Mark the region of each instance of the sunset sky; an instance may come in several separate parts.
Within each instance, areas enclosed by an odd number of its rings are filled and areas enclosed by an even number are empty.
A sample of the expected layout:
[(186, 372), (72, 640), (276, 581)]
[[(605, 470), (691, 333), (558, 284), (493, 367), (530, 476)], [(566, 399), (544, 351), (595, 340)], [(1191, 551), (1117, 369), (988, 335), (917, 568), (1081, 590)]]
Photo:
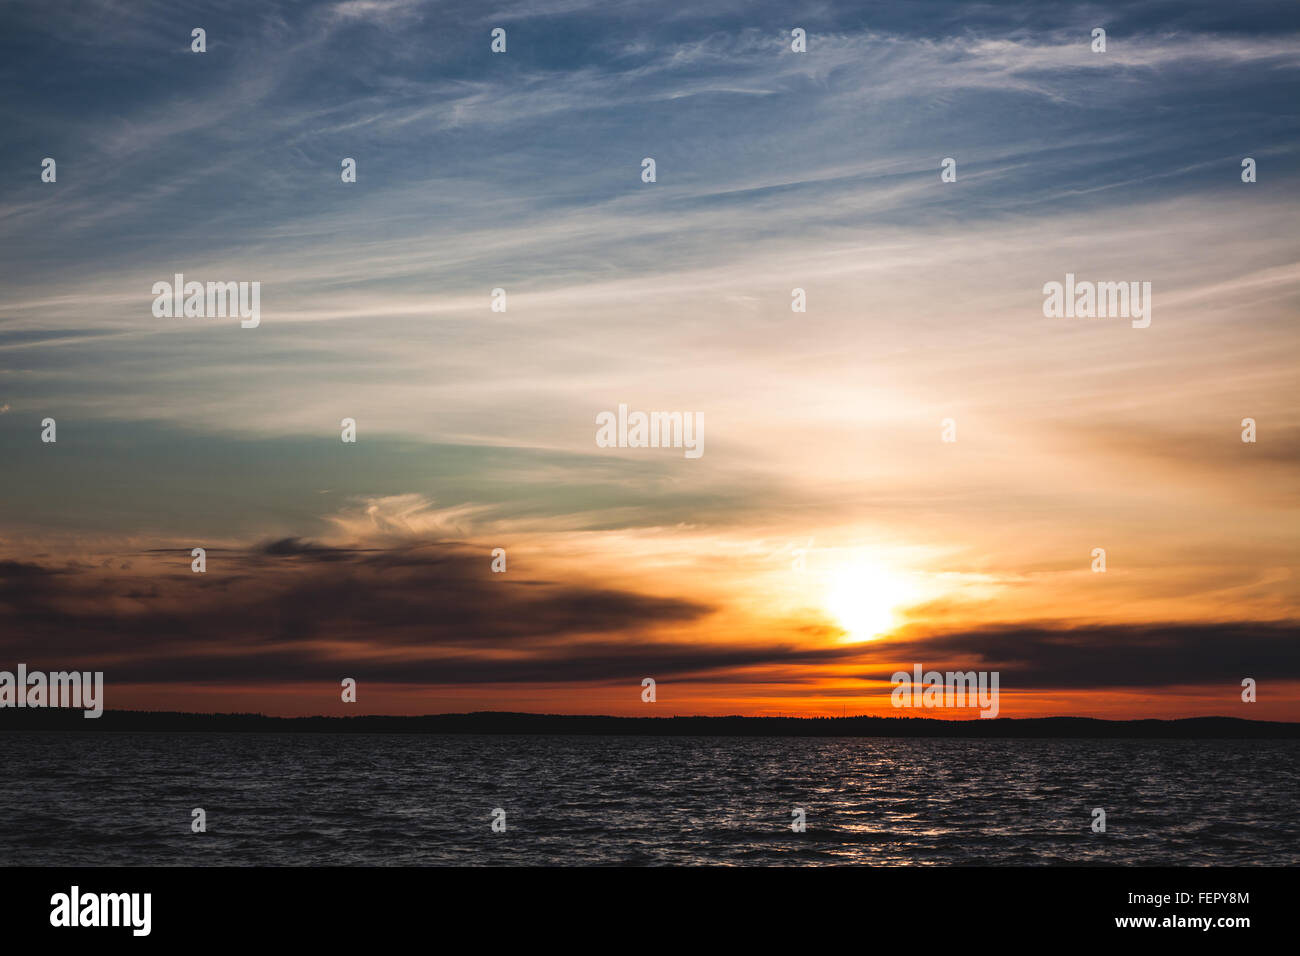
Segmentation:
[[(1031, 5), (709, 3), (702, 6), (555, 0), (496, 4), (355, 0), (335, 4), (267, 3), (237, 19), (188, 3), (75, 3), (55, 18), (33, 1), (0, 12), (0, 281), (0, 668), (104, 670), (107, 707), (343, 714), (491, 710), (623, 714), (866, 714), (971, 717), (974, 711), (899, 711), (890, 706), (890, 674), (911, 668), (999, 671), (1002, 716), (1229, 716), (1300, 721), (1300, 14), (1296, 3)], [(1072, 273), (1086, 280), (1152, 283), (1151, 327), (1120, 318), (1045, 318), (1043, 286)], [(260, 281), (262, 320), (154, 317), (152, 285), (177, 273), (198, 281)], [(619, 407), (701, 414), (704, 453), (596, 446), (596, 416)], [(339, 700), (344, 677), (359, 681), (357, 704)], [(207, 53), (190, 52), (191, 28), (206, 29)], [(496, 26), (507, 29), (507, 53), (489, 52)], [(42, 158), (57, 159), (57, 182), (40, 181)], [(207, 549), (207, 573), (191, 572), (193, 547)], [(807, 30), (807, 53), (791, 52), (792, 28)], [(957, 182), (940, 182), (943, 158), (957, 159)], [(357, 182), (341, 182), (342, 158), (356, 158)], [(1245, 677), (1258, 681), (1258, 703), (1240, 700)], [(657, 680), (657, 702), (641, 702), (642, 678)], [(491, 572), (492, 549), (507, 549), (507, 572)], [(656, 159), (657, 182), (641, 182), (642, 158)], [(1258, 182), (1242, 183), (1242, 158), (1256, 160)], [(1094, 27), (1107, 29), (1106, 53), (1089, 48)], [(57, 443), (41, 442), (44, 418), (57, 420)], [(492, 289), (507, 290), (507, 312), (491, 311)], [(793, 288), (806, 290), (807, 313), (791, 312)]]

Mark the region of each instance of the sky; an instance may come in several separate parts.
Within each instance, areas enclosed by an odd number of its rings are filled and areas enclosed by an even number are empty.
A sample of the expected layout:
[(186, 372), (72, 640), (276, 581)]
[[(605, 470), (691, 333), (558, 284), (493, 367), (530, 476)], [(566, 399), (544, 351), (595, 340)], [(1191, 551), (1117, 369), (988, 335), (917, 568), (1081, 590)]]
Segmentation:
[[(498, 710), (566, 713), (977, 716), (973, 709), (902, 711), (890, 702), (894, 671), (997, 671), (1003, 716), (1300, 718), (1300, 335), (1300, 9), (1293, 3), (966, 4), (521, 2), (494, 4), (350, 0), (338, 3), (140, 3), (5, 4), (0, 25), (0, 668), (103, 670), (107, 707), (315, 714)], [(598, 445), (596, 417), (620, 406), (700, 417), (704, 452)], [(1081, 280), (1151, 283), (1150, 320), (1045, 316), (1044, 284)], [(154, 282), (259, 281), (260, 319), (155, 316)], [(341, 701), (342, 679), (357, 680), (357, 702)]]

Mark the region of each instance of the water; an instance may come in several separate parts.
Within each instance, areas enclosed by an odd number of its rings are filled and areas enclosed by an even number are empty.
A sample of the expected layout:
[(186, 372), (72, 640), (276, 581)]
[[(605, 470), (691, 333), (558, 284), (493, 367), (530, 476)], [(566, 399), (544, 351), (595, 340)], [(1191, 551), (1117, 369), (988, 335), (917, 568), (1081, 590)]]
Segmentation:
[[(798, 864), (1300, 864), (1300, 740), (986, 740), (815, 738), (176, 734), (2, 734), (0, 741), (0, 858), (7, 864), (65, 865)], [(206, 810), (208, 832), (191, 833), (191, 809)], [(1089, 829), (1095, 806), (1107, 810), (1107, 833)], [(491, 812), (506, 809), (507, 833), (491, 832)], [(807, 833), (789, 829), (795, 807), (806, 810)]]

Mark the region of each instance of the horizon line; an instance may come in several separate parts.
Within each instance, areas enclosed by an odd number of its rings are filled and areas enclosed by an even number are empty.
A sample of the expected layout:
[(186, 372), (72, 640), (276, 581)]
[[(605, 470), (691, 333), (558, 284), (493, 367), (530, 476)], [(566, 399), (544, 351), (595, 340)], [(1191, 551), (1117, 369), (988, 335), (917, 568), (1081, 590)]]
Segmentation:
[(274, 716), (256, 713), (192, 713), (173, 711), (108, 710), (87, 722), (88, 712), (60, 709), (24, 709), (16, 715), (0, 716), (0, 733), (155, 733), (178, 732), (207, 733), (394, 733), (464, 735), (830, 737), (879, 738), (1167, 739), (1226, 738), (1265, 739), (1300, 739), (1300, 723), (1217, 716), (1115, 719), (1071, 716), (950, 719), (931, 717), (862, 715), (846, 716), (795, 716), (691, 715), (627, 716), (527, 713), (490, 711), (416, 715), (385, 714)]

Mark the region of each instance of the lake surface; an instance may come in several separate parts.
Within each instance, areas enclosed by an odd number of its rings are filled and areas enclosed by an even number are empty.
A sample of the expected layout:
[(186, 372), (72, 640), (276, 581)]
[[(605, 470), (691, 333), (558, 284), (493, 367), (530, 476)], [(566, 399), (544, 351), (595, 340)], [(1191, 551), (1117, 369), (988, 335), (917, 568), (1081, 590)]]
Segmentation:
[[(1297, 865), (1300, 856), (1300, 740), (981, 740), (869, 738), (236, 734), (1, 734), (0, 742), (0, 863), (46, 865), (333, 865), (994, 864)], [(191, 833), (191, 810), (206, 810), (207, 833)], [(1091, 832), (1092, 810), (1105, 809), (1107, 833)], [(492, 833), (492, 811), (505, 809), (506, 832)], [(790, 830), (795, 808), (806, 812), (806, 833)]]

